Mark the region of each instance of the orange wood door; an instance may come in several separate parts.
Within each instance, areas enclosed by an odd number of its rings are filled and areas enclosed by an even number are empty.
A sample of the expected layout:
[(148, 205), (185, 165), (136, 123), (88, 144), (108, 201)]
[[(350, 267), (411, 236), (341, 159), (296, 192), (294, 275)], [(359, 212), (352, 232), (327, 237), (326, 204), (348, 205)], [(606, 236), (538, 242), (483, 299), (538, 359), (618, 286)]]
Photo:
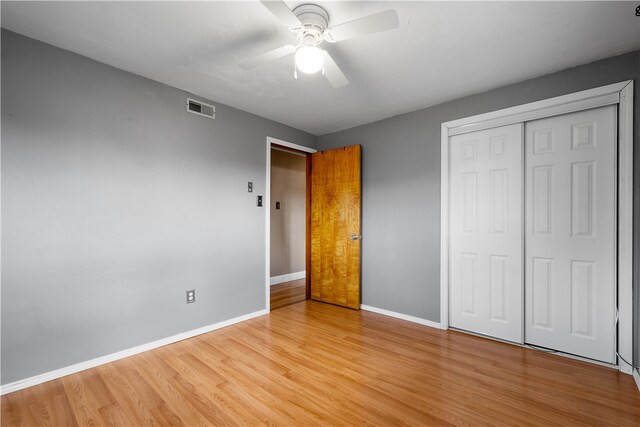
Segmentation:
[(347, 147), (315, 153), (311, 157), (310, 255), (310, 275), (311, 299), (339, 305), (355, 309), (360, 309), (361, 193), (361, 145)]

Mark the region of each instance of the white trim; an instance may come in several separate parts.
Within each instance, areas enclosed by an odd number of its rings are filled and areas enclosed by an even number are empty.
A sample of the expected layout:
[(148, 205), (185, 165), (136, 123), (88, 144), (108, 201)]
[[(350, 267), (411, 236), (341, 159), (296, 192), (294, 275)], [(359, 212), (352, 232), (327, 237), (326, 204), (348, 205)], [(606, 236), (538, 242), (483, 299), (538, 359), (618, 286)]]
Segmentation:
[(271, 284), (270, 269), (270, 206), (271, 184), (271, 152), (272, 144), (274, 144), (307, 153), (314, 153), (318, 150), (271, 137), (266, 137), (266, 181), (264, 202), (265, 212), (265, 310), (270, 313), (270, 288)]
[[(443, 123), (441, 127), (441, 237), (440, 272), (441, 317), (440, 324), (443, 329), (448, 329), (448, 303), (449, 227), (448, 223), (449, 213), (449, 154), (448, 149), (450, 136), (514, 123), (518, 121), (523, 122), (605, 105), (618, 104), (619, 119), (618, 146), (619, 159), (618, 170), (618, 312), (618, 353), (629, 361), (632, 357), (632, 321), (633, 317), (632, 302), (632, 289), (633, 231), (632, 227), (633, 213), (633, 80), (628, 80), (614, 84), (509, 108)], [(619, 368), (622, 372), (631, 373), (630, 367), (620, 359)]]
[(318, 150), (311, 148), (282, 140), (270, 137), (267, 137), (267, 143), (270, 149), (271, 144), (275, 144), (297, 150), (307, 153), (316, 153)]
[(634, 369), (633, 372), (633, 377), (639, 390), (640, 390), (640, 370), (636, 369)]
[[(619, 125), (618, 136), (618, 250), (617, 258), (618, 266), (618, 337), (617, 341), (618, 351), (622, 358), (631, 361), (633, 357), (633, 301), (632, 290), (633, 268), (633, 116), (633, 81), (631, 81), (620, 91), (620, 102), (618, 110), (618, 121)], [(620, 371), (631, 375), (632, 367), (619, 358)]]
[(440, 221), (441, 225), (440, 232), (440, 259), (441, 263), (440, 270), (440, 325), (441, 329), (448, 329), (449, 325), (449, 294), (448, 290), (449, 276), (448, 262), (449, 246), (448, 232), (449, 227), (449, 139), (448, 128), (442, 123), (441, 130), (441, 182)]
[(283, 283), (296, 280), (302, 279), (306, 277), (306, 270), (297, 272), (286, 274), (278, 276), (274, 276), (270, 278), (270, 285), (272, 286)]
[(145, 344), (121, 351), (82, 362), (69, 366), (4, 385), (0, 387), (0, 395), (11, 393), (26, 388), (92, 368), (137, 354), (190, 338), (260, 316), (268, 314), (268, 310), (261, 310), (255, 312), (243, 315), (227, 320), (182, 333)]
[(440, 323), (412, 316), (383, 309), (366, 305), (361, 304), (360, 308), (363, 310), (368, 311), (387, 316), (422, 325), (427, 326), (432, 328), (441, 329)]
[(271, 174), (271, 138), (267, 136), (266, 145), (266, 173), (264, 207), (265, 205), (265, 309), (270, 313), (270, 264), (271, 260), (270, 245), (270, 212)]
[(601, 87), (552, 98), (473, 116), (447, 122), (443, 124), (449, 129), (449, 136), (491, 128), (515, 123), (528, 121), (607, 105), (618, 104), (620, 93), (631, 81), (625, 81)]

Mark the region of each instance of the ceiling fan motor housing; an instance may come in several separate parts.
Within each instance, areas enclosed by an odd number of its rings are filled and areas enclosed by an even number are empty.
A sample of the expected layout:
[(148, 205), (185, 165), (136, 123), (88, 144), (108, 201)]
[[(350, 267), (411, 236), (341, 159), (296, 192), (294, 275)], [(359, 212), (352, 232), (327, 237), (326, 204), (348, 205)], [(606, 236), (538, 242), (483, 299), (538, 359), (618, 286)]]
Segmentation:
[(298, 36), (303, 45), (317, 45), (321, 43), (323, 39), (324, 33), (328, 26), (329, 16), (326, 10), (320, 6), (313, 4), (303, 4), (293, 9), (293, 12), (303, 25), (303, 32)]

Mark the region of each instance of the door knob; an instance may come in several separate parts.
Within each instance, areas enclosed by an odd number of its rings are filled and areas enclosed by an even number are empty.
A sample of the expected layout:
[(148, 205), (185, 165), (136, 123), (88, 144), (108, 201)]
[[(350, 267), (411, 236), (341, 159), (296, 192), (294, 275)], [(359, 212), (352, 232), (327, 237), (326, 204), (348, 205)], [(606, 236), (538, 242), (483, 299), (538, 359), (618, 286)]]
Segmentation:
[(352, 239), (350, 240), (357, 240), (362, 238), (362, 236), (356, 234), (352, 234), (350, 238)]

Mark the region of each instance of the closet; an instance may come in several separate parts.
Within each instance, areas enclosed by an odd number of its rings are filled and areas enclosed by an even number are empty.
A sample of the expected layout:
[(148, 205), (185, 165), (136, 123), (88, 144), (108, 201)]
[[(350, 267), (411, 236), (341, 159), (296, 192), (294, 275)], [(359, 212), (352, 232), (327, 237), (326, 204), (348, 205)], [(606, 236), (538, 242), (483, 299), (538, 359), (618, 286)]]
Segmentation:
[(612, 364), (616, 362), (616, 304), (617, 282), (616, 272), (617, 206), (617, 148), (618, 132), (617, 105), (607, 105), (449, 136), (448, 147), (449, 174), (448, 191), (448, 310), (450, 327), (517, 343), (534, 345)]

